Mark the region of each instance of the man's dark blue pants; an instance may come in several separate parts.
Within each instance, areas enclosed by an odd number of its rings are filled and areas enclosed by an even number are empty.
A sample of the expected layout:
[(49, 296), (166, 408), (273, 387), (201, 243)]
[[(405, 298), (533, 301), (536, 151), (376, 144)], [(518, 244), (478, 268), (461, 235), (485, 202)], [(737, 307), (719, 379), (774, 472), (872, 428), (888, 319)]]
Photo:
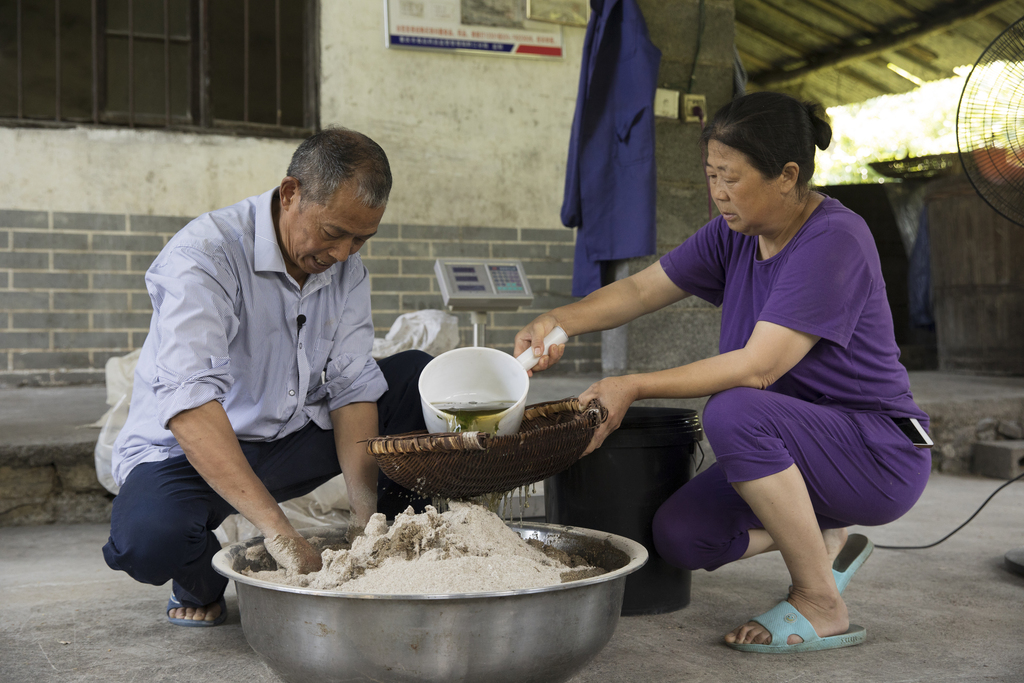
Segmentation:
[[(133, 468), (113, 503), (110, 539), (103, 548), (104, 559), (112, 569), (124, 571), (138, 581), (160, 586), (172, 579), (174, 593), (185, 606), (196, 607), (214, 603), (224, 592), (228, 580), (212, 569), (212, 558), (221, 547), (213, 532), (235, 510), (208, 485), (184, 456), (157, 462), (144, 463)], [(253, 470), (278, 502), (304, 495), (341, 472), (332, 431), (324, 431), (311, 422), (303, 429), (276, 442), (241, 442), (241, 448)], [(409, 351), (378, 361), (390, 389), (378, 400), (379, 434), (396, 434), (425, 429), (417, 386), (419, 375), (431, 356), (418, 351)], [(378, 511), (392, 517), (411, 504), (420, 512), (428, 501), (381, 475), (378, 485)]]

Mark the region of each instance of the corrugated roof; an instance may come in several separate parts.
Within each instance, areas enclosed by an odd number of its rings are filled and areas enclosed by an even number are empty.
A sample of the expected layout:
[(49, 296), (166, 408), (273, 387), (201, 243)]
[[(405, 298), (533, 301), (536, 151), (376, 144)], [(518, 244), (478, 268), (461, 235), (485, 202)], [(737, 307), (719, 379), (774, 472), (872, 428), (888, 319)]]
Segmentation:
[(988, 45), (1006, 28), (1024, 16), (1024, 0), (735, 0), (736, 45), (749, 77), (749, 90), (778, 90), (830, 106), (860, 102), (880, 95), (906, 92), (918, 86), (913, 79), (927, 82), (952, 77), (954, 67), (974, 64)]

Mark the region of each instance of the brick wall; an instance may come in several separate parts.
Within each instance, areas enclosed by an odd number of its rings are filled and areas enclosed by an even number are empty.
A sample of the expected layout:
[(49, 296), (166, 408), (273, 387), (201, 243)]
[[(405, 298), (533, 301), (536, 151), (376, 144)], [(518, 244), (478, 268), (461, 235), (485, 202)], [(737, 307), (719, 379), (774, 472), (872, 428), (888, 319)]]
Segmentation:
[[(103, 382), (106, 359), (140, 348), (148, 330), (151, 309), (143, 274), (161, 248), (190, 218), (180, 217), (0, 210), (0, 386), (71, 384)], [(514, 333), (538, 313), (570, 301), (573, 231), (564, 229), (450, 227), (388, 224), (362, 249), (363, 258), (371, 274), (374, 320), (378, 336), (383, 336), (400, 313), (443, 306), (433, 271), (434, 259), (444, 256), (517, 258), (523, 261), (536, 298), (529, 311), (491, 314), (488, 321), (487, 345), (511, 352)], [(563, 372), (600, 372), (600, 334), (573, 339), (559, 368)], [(459, 314), (464, 345), (472, 341), (468, 314)]]

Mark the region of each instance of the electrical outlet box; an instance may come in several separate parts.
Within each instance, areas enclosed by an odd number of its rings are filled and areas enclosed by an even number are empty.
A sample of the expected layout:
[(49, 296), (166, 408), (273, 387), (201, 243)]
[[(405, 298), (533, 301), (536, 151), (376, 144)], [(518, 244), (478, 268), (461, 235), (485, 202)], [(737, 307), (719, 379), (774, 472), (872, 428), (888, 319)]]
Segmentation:
[(699, 107), (702, 113), (703, 120), (707, 121), (709, 116), (707, 110), (706, 98), (705, 95), (693, 94), (683, 94), (683, 120), (687, 123), (699, 123), (700, 119), (694, 110)]
[(679, 112), (680, 92), (677, 90), (658, 88), (656, 90), (654, 104), (654, 116), (659, 117), (677, 119), (679, 118)]

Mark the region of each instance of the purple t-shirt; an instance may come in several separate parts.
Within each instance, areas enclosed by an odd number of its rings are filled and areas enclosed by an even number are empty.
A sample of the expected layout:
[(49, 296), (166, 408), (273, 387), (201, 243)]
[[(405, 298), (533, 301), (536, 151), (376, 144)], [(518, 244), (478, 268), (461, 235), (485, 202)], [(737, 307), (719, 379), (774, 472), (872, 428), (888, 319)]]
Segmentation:
[(825, 197), (804, 225), (780, 252), (767, 260), (758, 260), (758, 239), (732, 231), (721, 217), (715, 218), (677, 248), (662, 257), (661, 264), (671, 280), (683, 290), (723, 308), (719, 350), (722, 354), (745, 346), (757, 321), (767, 321), (822, 338), (808, 354), (767, 390), (854, 412), (880, 412), (899, 417), (927, 418), (912, 400), (907, 372), (901, 364), (876, 246), (865, 220), (834, 199)]

